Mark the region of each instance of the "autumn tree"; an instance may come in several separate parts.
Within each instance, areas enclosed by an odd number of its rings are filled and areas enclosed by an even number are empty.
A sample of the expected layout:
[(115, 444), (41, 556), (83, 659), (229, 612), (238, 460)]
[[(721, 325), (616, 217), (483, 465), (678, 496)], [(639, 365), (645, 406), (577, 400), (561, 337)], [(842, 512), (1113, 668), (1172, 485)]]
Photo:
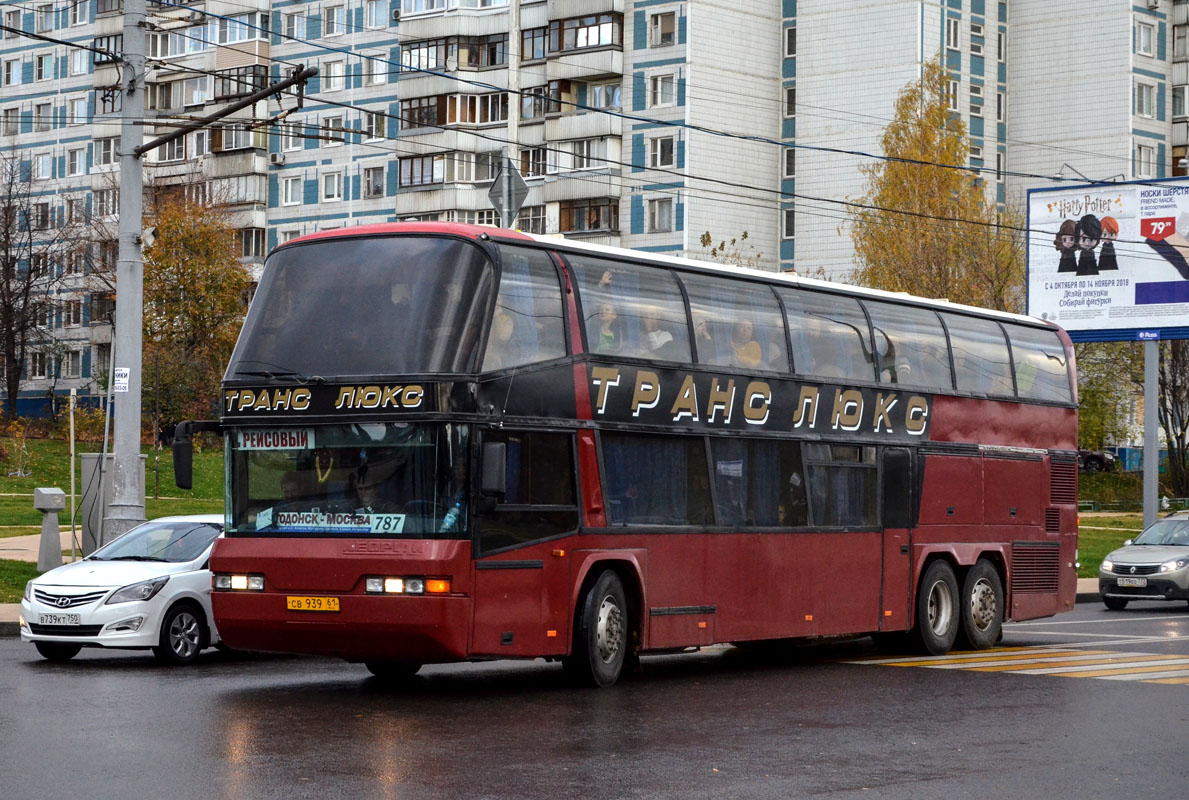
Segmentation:
[(969, 150), (966, 126), (947, 104), (948, 74), (939, 62), (925, 63), (921, 77), (900, 91), (893, 118), (881, 137), (882, 153), (888, 158), (859, 167), (868, 182), (867, 194), (854, 202), (849, 214), (857, 268), (854, 278), (860, 284), (891, 291), (903, 291), (982, 307), (1019, 311), (1023, 301), (1024, 249), (1022, 214), (1014, 208), (1001, 208), (988, 199), (986, 179), (967, 167)]
[(1087, 342), (1075, 344), (1077, 363), (1079, 395), (1079, 446), (1089, 449), (1099, 449), (1127, 438), (1132, 401), (1143, 382), (1142, 349), (1133, 342)]
[(157, 193), (146, 221), (154, 227), (155, 239), (145, 250), (143, 338), (144, 409), (154, 409), (154, 392), (159, 392), (163, 420), (209, 417), (217, 407), (222, 372), (230, 356), (245, 313), (245, 296), (252, 280), (246, 268), (239, 263), (234, 230), (229, 224), (226, 212), (219, 207), (199, 203), (180, 193)]

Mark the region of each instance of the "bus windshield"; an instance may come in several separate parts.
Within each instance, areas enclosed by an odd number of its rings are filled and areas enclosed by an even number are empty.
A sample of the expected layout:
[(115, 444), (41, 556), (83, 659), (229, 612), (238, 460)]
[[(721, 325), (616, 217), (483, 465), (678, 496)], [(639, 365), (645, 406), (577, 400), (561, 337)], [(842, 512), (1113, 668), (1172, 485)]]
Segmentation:
[(491, 268), (482, 251), (474, 245), (454, 239), (405, 236), (395, 248), (392, 237), (350, 238), (315, 241), (281, 248), (269, 258), (227, 372), (226, 380), (399, 375), (430, 372), (465, 372), (471, 369), (492, 286)]
[(228, 533), (274, 535), (371, 535), (422, 538), (461, 538), (467, 528), (467, 427), (448, 424), (363, 423), (278, 429), (239, 429), (232, 435), (230, 464), (231, 527)]

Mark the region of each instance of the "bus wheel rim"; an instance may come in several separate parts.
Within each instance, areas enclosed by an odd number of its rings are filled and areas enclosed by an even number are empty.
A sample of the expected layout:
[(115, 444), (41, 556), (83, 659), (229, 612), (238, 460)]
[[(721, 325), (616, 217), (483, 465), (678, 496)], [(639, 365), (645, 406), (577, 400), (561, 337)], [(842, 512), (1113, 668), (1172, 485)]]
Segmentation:
[(604, 663), (611, 663), (616, 657), (621, 647), (622, 639), (623, 613), (613, 596), (608, 595), (604, 597), (600, 604), (596, 626), (596, 645), (599, 658)]
[(953, 598), (947, 584), (943, 581), (936, 581), (930, 589), (928, 600), (928, 616), (930, 629), (937, 635), (943, 635), (949, 627), (953, 612)]
[(987, 579), (980, 579), (975, 584), (972, 590), (970, 599), (971, 605), (971, 615), (974, 626), (981, 632), (987, 631), (993, 624), (998, 612), (995, 594), (990, 583)]

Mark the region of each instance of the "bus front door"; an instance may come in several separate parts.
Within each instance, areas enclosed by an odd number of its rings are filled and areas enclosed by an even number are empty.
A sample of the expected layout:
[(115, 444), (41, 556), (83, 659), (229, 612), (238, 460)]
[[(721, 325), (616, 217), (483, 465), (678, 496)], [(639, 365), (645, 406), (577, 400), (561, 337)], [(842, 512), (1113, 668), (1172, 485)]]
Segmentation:
[(888, 447), (883, 449), (882, 466), (883, 558), (880, 629), (887, 631), (906, 630), (911, 623), (911, 565), (913, 513), (915, 508), (914, 496), (916, 489), (913, 452), (908, 448)]

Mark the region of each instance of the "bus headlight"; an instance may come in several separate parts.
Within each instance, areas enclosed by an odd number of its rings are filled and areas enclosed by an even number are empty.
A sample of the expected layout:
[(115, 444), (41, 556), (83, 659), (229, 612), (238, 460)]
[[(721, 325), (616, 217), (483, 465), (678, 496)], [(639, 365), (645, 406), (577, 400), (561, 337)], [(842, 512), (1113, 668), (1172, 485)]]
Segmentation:
[(216, 574), (212, 578), (212, 585), (215, 590), (254, 591), (264, 591), (264, 577), (260, 575)]
[(421, 576), (401, 577), (392, 577), (371, 576), (365, 578), (365, 592), (369, 594), (410, 594), (414, 595), (431, 594), (445, 594), (451, 592), (451, 581), (447, 578), (426, 578)]

